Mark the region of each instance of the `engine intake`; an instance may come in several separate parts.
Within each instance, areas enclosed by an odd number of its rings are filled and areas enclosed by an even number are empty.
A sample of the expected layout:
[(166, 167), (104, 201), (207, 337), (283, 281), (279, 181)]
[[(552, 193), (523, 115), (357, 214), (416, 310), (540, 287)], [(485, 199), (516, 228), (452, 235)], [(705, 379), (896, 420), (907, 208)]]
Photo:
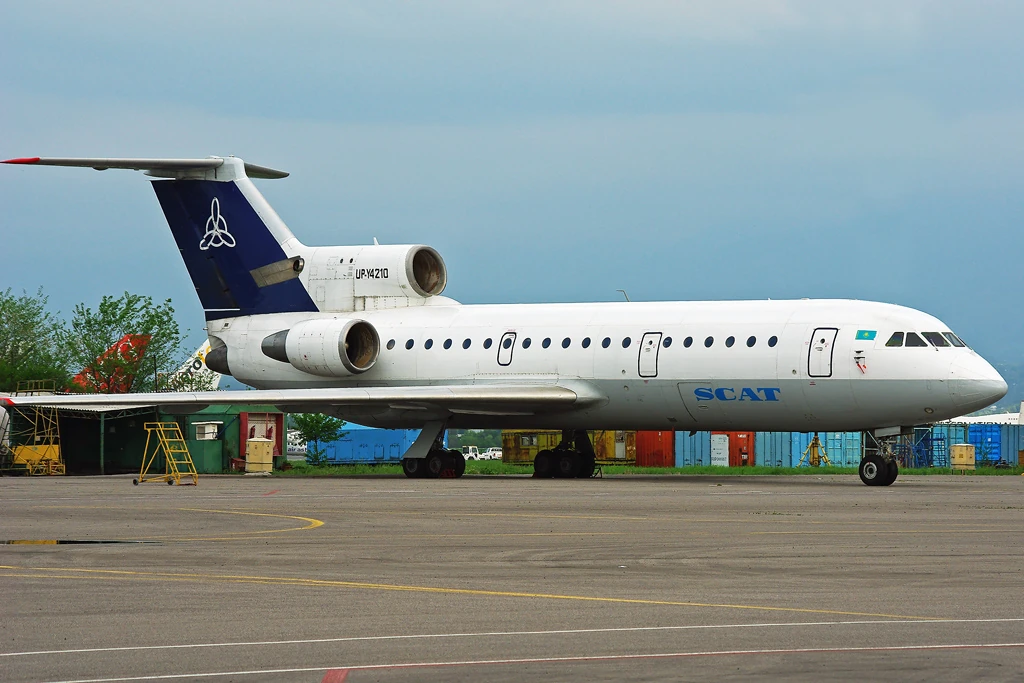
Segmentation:
[(360, 374), (370, 369), (376, 361), (380, 348), (379, 336), (374, 327), (366, 321), (351, 319), (324, 319), (301, 322), (289, 329), (267, 336), (260, 345), (264, 355), (281, 362), (289, 363), (298, 370), (319, 376), (338, 377)]

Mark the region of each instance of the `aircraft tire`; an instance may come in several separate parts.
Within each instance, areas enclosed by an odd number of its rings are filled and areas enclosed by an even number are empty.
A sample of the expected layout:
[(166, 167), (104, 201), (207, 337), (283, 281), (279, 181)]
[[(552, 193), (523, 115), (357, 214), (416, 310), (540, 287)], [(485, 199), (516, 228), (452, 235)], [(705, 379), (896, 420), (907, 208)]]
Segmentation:
[(454, 450), (449, 450), (448, 452), (452, 460), (454, 473), (456, 478), (460, 478), (464, 475), (466, 468), (466, 459), (461, 452)]
[(425, 467), (424, 478), (439, 478), (444, 470), (451, 466), (451, 458), (446, 451), (431, 451), (425, 459), (426, 469)]
[(555, 475), (555, 461), (554, 454), (549, 450), (542, 450), (535, 456), (534, 465), (534, 476), (538, 478), (549, 478)]
[(403, 472), (407, 478), (423, 478), (426, 469), (425, 467), (426, 459), (410, 459), (403, 459), (402, 464)]
[(884, 459), (876, 454), (870, 454), (863, 458), (858, 469), (859, 475), (863, 483), (868, 486), (878, 486), (883, 484), (888, 478), (888, 467)]
[(589, 478), (593, 476), (596, 466), (595, 458), (582, 455), (581, 458), (581, 465), (579, 473), (577, 475), (578, 478)]
[(577, 452), (564, 452), (559, 455), (556, 462), (555, 476), (562, 478), (577, 478), (580, 474), (582, 467), (582, 458)]
[(899, 471), (897, 460), (891, 460), (887, 462), (887, 475), (883, 482), (879, 485), (885, 486), (889, 486), (893, 484), (898, 476)]

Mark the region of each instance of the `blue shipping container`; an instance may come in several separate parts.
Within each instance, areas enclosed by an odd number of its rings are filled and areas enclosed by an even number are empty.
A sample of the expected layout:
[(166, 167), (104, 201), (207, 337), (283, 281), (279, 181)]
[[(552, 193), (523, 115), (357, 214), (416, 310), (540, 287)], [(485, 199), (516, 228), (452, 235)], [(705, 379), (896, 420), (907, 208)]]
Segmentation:
[[(843, 467), (856, 467), (860, 464), (862, 453), (862, 432), (819, 432), (818, 437), (832, 466)], [(800, 466), (801, 459), (804, 458), (803, 466), (807, 466), (809, 458), (803, 454), (807, 451), (814, 434), (813, 432), (792, 432), (792, 448), (791, 452), (792, 466)]]
[(1020, 425), (1001, 425), (1001, 451), (1003, 459), (1011, 465), (1015, 466), (1019, 464), (1021, 451), (1024, 451), (1024, 428)]
[[(338, 441), (324, 445), (327, 461), (331, 464), (365, 464), (400, 463), (402, 456), (419, 435), (420, 430), (390, 430), (365, 427), (347, 423), (344, 428), (345, 435)], [(444, 441), (447, 443), (447, 434)]]
[(1001, 445), (1002, 437), (1001, 430), (1002, 426), (997, 424), (969, 424), (968, 429), (968, 443), (975, 445), (975, 460), (978, 465), (993, 465), (999, 462), (1001, 458)]
[(792, 432), (756, 432), (755, 437), (755, 461), (757, 465), (773, 467), (792, 467)]
[(685, 467), (705, 465), (710, 465), (710, 432), (698, 432), (691, 437), (689, 431), (676, 431), (675, 449), (676, 467)]

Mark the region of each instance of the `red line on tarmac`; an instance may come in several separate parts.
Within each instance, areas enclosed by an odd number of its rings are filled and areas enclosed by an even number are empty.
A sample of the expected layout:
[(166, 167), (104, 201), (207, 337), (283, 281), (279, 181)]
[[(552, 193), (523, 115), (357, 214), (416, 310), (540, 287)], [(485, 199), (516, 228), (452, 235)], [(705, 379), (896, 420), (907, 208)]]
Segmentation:
[(348, 669), (330, 669), (325, 674), (321, 682), (322, 683), (344, 683), (348, 675), (349, 671)]
[(275, 494), (280, 492), (280, 489), (276, 489), (269, 492), (263, 494), (263, 496), (267, 496)]

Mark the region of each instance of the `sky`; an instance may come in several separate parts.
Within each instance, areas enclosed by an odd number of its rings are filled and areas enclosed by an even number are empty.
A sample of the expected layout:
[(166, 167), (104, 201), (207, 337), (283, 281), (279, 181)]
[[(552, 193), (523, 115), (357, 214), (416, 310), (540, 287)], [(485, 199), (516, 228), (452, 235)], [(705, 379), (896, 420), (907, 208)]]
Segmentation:
[[(305, 244), (426, 243), (440, 250), (450, 271), (446, 295), (465, 303), (619, 300), (624, 289), (632, 300), (852, 298), (900, 303), (936, 315), (991, 361), (1021, 363), (1024, 214), (1024, 2), (680, 0), (419, 3), (378, 1), (363, 3), (58, 2), (0, 3), (0, 158), (31, 156), (196, 157), (231, 154), (292, 173), (289, 178), (256, 185)], [(126, 290), (172, 301), (196, 346), (204, 337), (202, 311), (152, 192), (140, 173), (0, 165), (0, 289), (43, 289), (60, 312)]]

